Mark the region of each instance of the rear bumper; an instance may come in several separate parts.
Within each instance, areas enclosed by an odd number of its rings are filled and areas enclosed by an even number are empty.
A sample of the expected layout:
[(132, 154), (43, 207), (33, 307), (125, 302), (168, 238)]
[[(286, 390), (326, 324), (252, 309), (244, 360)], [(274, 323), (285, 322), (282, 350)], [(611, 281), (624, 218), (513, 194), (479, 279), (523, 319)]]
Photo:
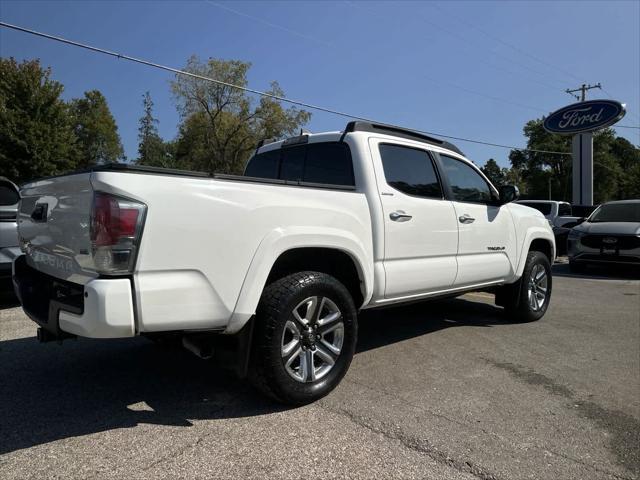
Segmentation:
[(79, 336), (93, 338), (116, 338), (135, 336), (135, 324), (131, 280), (126, 278), (108, 279), (95, 279), (83, 286), (60, 280), (32, 268), (26, 263), (26, 257), (22, 256), (15, 260), (14, 265), (13, 281), (15, 292), (26, 314), (42, 328), (55, 337), (60, 338), (71, 336)]

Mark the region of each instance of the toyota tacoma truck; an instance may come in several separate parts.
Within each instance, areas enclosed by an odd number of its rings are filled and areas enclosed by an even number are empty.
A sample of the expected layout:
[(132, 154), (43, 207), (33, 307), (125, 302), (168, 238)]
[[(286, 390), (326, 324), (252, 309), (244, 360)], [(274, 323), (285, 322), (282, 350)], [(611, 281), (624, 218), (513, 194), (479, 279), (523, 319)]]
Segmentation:
[(535, 321), (545, 314), (552, 294), (551, 264), (555, 255), (554, 235), (542, 213), (511, 202), (518, 197), (516, 187), (494, 188), (481, 171), (452, 144), (408, 130), (363, 122), (350, 122), (342, 132), (306, 134), (260, 145), (242, 176), (214, 175), (117, 164), (33, 182), (22, 186), (18, 220), (19, 240), (23, 254), (13, 262), (13, 284), (26, 314), (39, 325), (38, 338), (45, 341), (75, 337), (114, 338), (142, 336), (181, 338), (185, 346), (202, 357), (217, 356), (218, 351), (261, 391), (282, 402), (297, 405), (311, 402), (330, 392), (345, 375), (356, 349), (358, 311), (482, 290), (495, 292), (496, 301), (513, 321)]

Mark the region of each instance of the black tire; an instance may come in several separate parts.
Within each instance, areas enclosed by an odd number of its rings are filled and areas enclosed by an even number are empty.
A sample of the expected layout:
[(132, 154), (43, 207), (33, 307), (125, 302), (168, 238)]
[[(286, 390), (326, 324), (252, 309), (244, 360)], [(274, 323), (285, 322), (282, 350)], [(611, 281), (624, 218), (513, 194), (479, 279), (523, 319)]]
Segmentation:
[[(354, 354), (357, 338), (357, 315), (353, 300), (348, 290), (338, 280), (324, 273), (306, 271), (293, 274), (278, 280), (267, 286), (262, 295), (256, 314), (249, 378), (254, 387), (278, 402), (296, 406), (311, 403), (326, 395), (336, 387), (347, 372)], [(327, 373), (320, 379), (303, 381), (294, 378), (294, 367), (286, 367), (283, 359), (287, 326), (292, 322), (303, 331), (298, 320), (294, 317), (293, 311), (303, 305), (306, 299), (317, 297), (322, 305), (322, 299), (329, 299), (342, 315), (335, 322), (343, 321), (342, 348)], [(326, 350), (319, 339), (317, 345), (303, 347), (310, 337), (300, 337), (299, 346), (295, 351), (304, 348), (318, 353), (315, 348)], [(294, 361), (299, 362), (299, 375), (306, 376), (301, 365), (303, 353)], [(315, 371), (316, 357), (311, 356), (312, 371)]]
[[(519, 281), (511, 285), (504, 286), (498, 293), (495, 302), (505, 307), (505, 314), (508, 320), (515, 323), (528, 322), (536, 321), (543, 317), (547, 310), (551, 298), (552, 288), (552, 283), (551, 266), (548, 257), (541, 252), (535, 251), (530, 251), (527, 256), (526, 263), (521, 277)], [(534, 269), (536, 273), (540, 273), (540, 268), (544, 269), (546, 280), (545, 286), (546, 294), (542, 302), (538, 299), (533, 300), (535, 306), (532, 306), (530, 288), (530, 283)]]
[(584, 273), (586, 270), (586, 265), (582, 263), (578, 263), (570, 260), (569, 263), (569, 268), (570, 272), (580, 274)]

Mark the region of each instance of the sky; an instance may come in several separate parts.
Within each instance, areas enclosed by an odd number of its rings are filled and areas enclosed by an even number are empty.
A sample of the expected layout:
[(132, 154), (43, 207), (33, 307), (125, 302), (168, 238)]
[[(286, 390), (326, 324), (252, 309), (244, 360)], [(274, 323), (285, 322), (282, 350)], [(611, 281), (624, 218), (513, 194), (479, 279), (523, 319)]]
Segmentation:
[[(501, 144), (526, 146), (523, 124), (575, 101), (564, 90), (585, 83), (601, 83), (605, 90), (590, 90), (587, 99), (613, 98), (627, 105), (627, 115), (618, 124), (640, 127), (640, 1), (532, 1), (376, 2), (354, 1), (311, 2), (277, 1), (155, 1), (0, 1), (0, 20), (177, 68), (183, 68), (190, 55), (250, 61), (249, 87), (266, 91), (271, 81), (277, 80), (289, 98), (406, 127)], [(175, 138), (180, 119), (170, 89), (171, 73), (109, 57), (0, 27), (0, 56), (39, 60), (52, 69), (52, 77), (64, 85), (64, 99), (80, 98), (86, 90), (99, 89), (107, 98), (129, 160), (137, 157), (138, 118), (142, 115), (142, 95), (150, 91), (161, 136), (167, 140)], [(491, 157), (508, 167), (508, 149), (454, 141), (479, 166)], [(307, 128), (314, 132), (343, 130), (348, 119), (314, 111)], [(640, 146), (640, 129), (617, 128), (617, 133)]]

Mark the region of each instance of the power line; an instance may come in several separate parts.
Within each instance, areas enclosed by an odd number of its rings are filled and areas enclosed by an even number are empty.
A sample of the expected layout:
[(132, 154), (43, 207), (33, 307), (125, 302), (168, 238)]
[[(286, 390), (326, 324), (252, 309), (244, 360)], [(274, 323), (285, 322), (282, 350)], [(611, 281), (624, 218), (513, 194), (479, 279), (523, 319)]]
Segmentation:
[[(572, 96), (581, 102), (584, 102), (586, 99), (586, 92), (591, 89), (603, 89), (600, 83), (593, 85), (583, 83), (580, 87), (573, 89), (566, 89), (564, 92)], [(577, 92), (580, 92), (580, 95), (577, 95)]]
[[(493, 69), (501, 70), (507, 73), (520, 76), (528, 81), (542, 85), (549, 88), (556, 89), (560, 86), (555, 85), (533, 78), (522, 72), (505, 68), (486, 61), (482, 58), (467, 51), (461, 50), (465, 54), (476, 61), (485, 65)], [(434, 28), (442, 31), (466, 45), (470, 45), (470, 41), (461, 35), (438, 24), (430, 21), (416, 13), (414, 13), (421, 21)], [(388, 21), (388, 17), (382, 15), (368, 7), (364, 7), (349, 0), (342, 0), (348, 5), (354, 8), (368, 11), (370, 14)], [(545, 75), (525, 65), (515, 61), (510, 58), (495, 52), (491, 52), (492, 55), (502, 58), (516, 65), (526, 69), (536, 74), (544, 77)], [(481, 52), (484, 54), (487, 52)]]
[[(609, 97), (607, 98), (614, 100), (614, 97), (610, 94), (611, 93), (604, 88), (605, 87), (600, 87), (603, 92)], [(627, 112), (628, 113), (632, 116), (640, 121), (640, 116), (639, 116), (636, 114), (635, 113)], [(616, 127), (629, 128), (640, 128), (640, 127), (626, 126), (618, 126)]]
[(264, 19), (232, 8), (212, 0), (205, 0), (211, 5), (239, 16), (245, 17), (266, 25), (286, 32), (316, 43), (329, 48), (335, 48), (335, 46), (330, 43), (284, 26), (274, 23)]
[[(279, 101), (352, 119), (375, 123), (385, 123), (380, 121), (324, 107), (319, 106), (242, 86), (192, 73), (153, 62), (108, 50), (60, 37), (0, 21), (0, 26), (36, 36), (111, 56), (178, 74), (210, 82)], [(550, 151), (524, 148), (448, 135), (423, 130), (411, 129), (417, 132), (449, 139), (490, 146), (515, 150), (558, 155), (572, 155), (568, 152)], [(398, 125), (386, 124), (398, 128), (408, 128)]]
[(497, 42), (514, 50), (515, 51), (532, 59), (539, 63), (556, 70), (577, 80), (581, 81), (580, 78), (571, 72), (541, 59), (517, 46), (505, 41), (498, 37), (485, 31), (476, 25), (460, 17), (445, 11), (441, 6), (434, 2), (435, 3), (430, 4), (445, 14), (453, 18), (459, 22), (467, 25), (476, 30), (485, 36)]
[(525, 104), (497, 97), (473, 90), (467, 88), (459, 85), (454, 84), (450, 82), (442, 82), (428, 75), (422, 74), (421, 76), (436, 84), (444, 85), (453, 87), (471, 94), (486, 98), (491, 100), (508, 104), (531, 110), (535, 110), (544, 114), (549, 113), (545, 110), (540, 108)]
[[(437, 9), (445, 15), (447, 15), (459, 22), (471, 27), (485, 36), (499, 43), (512, 49), (517, 52), (530, 58), (548, 67), (556, 70), (577, 80), (582, 81), (581, 78), (570, 71), (548, 62), (530, 53), (515, 45), (505, 41), (499, 37), (487, 32), (476, 25), (458, 16), (446, 11), (436, 2), (430, 2), (429, 4)], [(600, 87), (605, 94), (611, 99), (614, 99), (613, 95), (608, 91), (602, 87)], [(522, 65), (514, 61), (508, 58), (493, 52), (493, 54), (511, 61), (517, 65)], [(634, 113), (629, 113), (634, 117), (640, 120), (640, 116)], [(449, 31), (450, 34), (460, 38), (460, 36)], [(434, 25), (443, 30), (447, 31), (440, 26)], [(533, 72), (537, 73), (534, 69)], [(633, 128), (637, 127), (629, 127)]]
[[(303, 34), (297, 31), (254, 15), (249, 14), (229, 7), (213, 0), (205, 0), (210, 4), (239, 16), (251, 19), (255, 21), (276, 29), (287, 32), (331, 49), (336, 49), (333, 45), (318, 38)], [(516, 102), (511, 100), (482, 93), (448, 82), (437, 81), (425, 75), (422, 75), (434, 83), (455, 88), (471, 94), (483, 97), (496, 101), (546, 113), (546, 110)], [(515, 72), (492, 64), (481, 59), (473, 57), (476, 61), (483, 63), (491, 68), (501, 70), (511, 74), (520, 74), (519, 72)], [(538, 84), (555, 89), (556, 87), (550, 84), (533, 79), (529, 77), (524, 77), (527, 79)], [(453, 33), (447, 32), (453, 35)]]

